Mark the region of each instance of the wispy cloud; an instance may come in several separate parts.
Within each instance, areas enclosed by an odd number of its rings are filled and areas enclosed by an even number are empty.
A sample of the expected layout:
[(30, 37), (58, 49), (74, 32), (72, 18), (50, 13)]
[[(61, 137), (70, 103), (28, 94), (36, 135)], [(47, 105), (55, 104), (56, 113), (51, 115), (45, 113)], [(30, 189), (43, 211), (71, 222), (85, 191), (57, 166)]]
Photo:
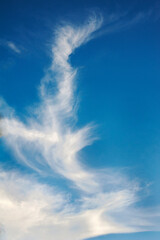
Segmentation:
[(54, 239), (59, 240), (71, 239), (78, 240), (109, 233), (116, 233), (142, 231), (148, 230), (151, 225), (150, 218), (156, 218), (155, 212), (152, 208), (152, 213), (147, 213), (147, 214), (140, 209), (136, 211), (132, 206), (135, 201), (134, 191), (129, 191), (126, 189), (105, 193), (100, 192), (90, 196), (83, 196), (76, 202), (71, 201), (69, 194), (60, 192), (56, 188), (40, 183), (32, 176), (24, 176), (12, 171), (12, 172), (1, 170), (0, 173), (0, 205), (1, 239), (5, 239), (9, 240), (13, 238), (16, 240), (36, 239), (41, 240), (45, 239), (50, 240)]
[(10, 41), (7, 41), (6, 44), (10, 49), (19, 54), (21, 53), (21, 50), (15, 45), (16, 44)]
[(21, 53), (21, 49), (12, 41), (8, 41), (3, 39), (0, 39), (0, 46), (4, 47), (13, 51), (16, 53), (20, 54)]
[[(19, 156), (22, 161), (35, 169), (44, 170), (44, 165), (48, 165), (55, 171), (72, 181), (83, 190), (92, 191), (92, 188), (99, 187), (93, 178), (93, 174), (84, 169), (78, 159), (77, 153), (83, 148), (91, 143), (93, 140), (90, 136), (89, 130), (92, 129), (90, 125), (86, 126), (81, 129), (73, 130), (72, 126), (69, 122), (75, 113), (74, 109), (75, 103), (74, 90), (75, 86), (74, 81), (77, 70), (72, 68), (68, 61), (69, 55), (78, 47), (90, 39), (92, 33), (101, 26), (101, 20), (92, 19), (83, 27), (64, 26), (60, 27), (55, 33), (55, 41), (52, 47), (53, 58), (52, 63), (41, 83), (40, 88), (40, 92), (41, 100), (39, 106), (35, 111), (36, 111), (35, 117), (28, 119), (28, 124), (25, 124), (14, 117), (10, 118), (3, 118), (2, 123), (6, 140)], [(54, 94), (53, 94), (51, 90), (56, 81), (57, 87)], [(41, 155), (36, 156), (35, 151), (38, 151)], [(29, 155), (32, 149), (33, 156)]]
[(153, 8), (148, 10), (139, 12), (135, 14), (131, 14), (129, 10), (127, 11), (120, 11), (116, 12), (116, 11), (111, 14), (106, 14), (107, 16), (105, 19), (103, 26), (96, 35), (96, 37), (99, 36), (106, 34), (116, 33), (117, 32), (126, 30), (131, 28), (137, 24), (139, 24), (149, 20), (153, 18), (154, 9)]
[[(75, 201), (71, 200), (68, 195), (43, 184), (39, 183), (31, 176), (23, 176), (14, 172), (7, 172), (1, 169), (0, 176), (1, 181), (0, 204), (0, 222), (3, 227), (1, 231), (7, 240), (14, 238), (14, 240), (41, 239), (51, 240), (52, 239), (60, 240), (71, 239), (78, 240), (109, 233), (131, 232), (145, 230), (151, 225), (150, 218), (150, 214), (144, 221), (142, 209), (139, 209), (139, 216), (136, 211), (135, 204), (139, 199), (138, 195), (139, 187), (137, 181), (131, 181), (121, 173), (116, 173), (110, 170), (96, 171), (82, 164), (79, 153), (81, 149), (93, 142), (95, 138), (92, 135), (92, 125), (87, 125), (82, 128), (76, 128), (74, 121), (76, 110), (75, 81), (77, 70), (72, 67), (69, 61), (69, 56), (79, 47), (93, 38), (93, 34), (102, 26), (102, 19), (90, 18), (86, 24), (82, 26), (67, 25), (59, 26), (55, 32), (55, 39), (52, 45), (52, 62), (41, 82), (39, 89), (40, 99), (38, 106), (33, 109), (32, 117), (28, 117), (25, 122), (17, 118), (12, 110), (1, 99), (1, 109), (4, 115), (1, 121), (2, 132), (4, 141), (13, 149), (18, 159), (22, 162), (40, 173), (52, 174), (56, 173), (70, 182), (70, 190), (72, 194), (72, 187), (77, 189), (80, 198)], [(132, 211), (132, 219), (128, 216)], [(123, 212), (123, 220), (121, 216)]]

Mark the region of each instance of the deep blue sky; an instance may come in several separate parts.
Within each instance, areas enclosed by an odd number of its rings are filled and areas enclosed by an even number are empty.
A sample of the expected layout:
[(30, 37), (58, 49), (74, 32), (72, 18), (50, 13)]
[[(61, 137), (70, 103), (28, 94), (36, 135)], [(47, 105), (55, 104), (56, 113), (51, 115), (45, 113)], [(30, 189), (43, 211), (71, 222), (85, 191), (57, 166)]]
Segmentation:
[[(81, 126), (89, 122), (97, 124), (96, 134), (99, 136), (99, 140), (82, 151), (86, 163), (96, 168), (109, 167), (121, 168), (130, 173), (130, 177), (139, 178), (142, 185), (150, 184), (150, 195), (140, 204), (153, 206), (158, 205), (160, 196), (160, 176), (159, 172), (160, 166), (160, 46), (160, 2), (147, 0), (131, 1), (116, 0), (112, 1), (93, 0), (69, 1), (34, 1), (6, 1), (1, 1), (0, 14), (0, 95), (4, 97), (8, 104), (16, 109), (17, 113), (23, 117), (27, 111), (27, 107), (38, 100), (37, 86), (50, 62), (50, 54), (49, 49), (53, 36), (53, 32), (59, 22), (66, 21), (77, 23), (82, 23), (91, 12), (101, 13), (105, 22), (101, 35), (75, 51), (70, 60), (72, 65), (79, 68), (77, 83), (80, 102), (77, 125)], [(122, 13), (127, 11), (126, 23), (139, 13), (144, 14), (144, 18), (138, 22), (125, 28), (119, 29), (107, 34), (107, 15), (113, 13)], [(138, 240), (142, 239), (149, 240), (158, 240), (159, 233), (116, 235), (98, 238), (108, 240)], [(11, 153), (1, 144), (0, 161), (4, 163), (5, 158), (8, 167), (23, 168), (16, 161)], [(7, 41), (14, 42), (21, 52), (17, 53), (5, 45)]]

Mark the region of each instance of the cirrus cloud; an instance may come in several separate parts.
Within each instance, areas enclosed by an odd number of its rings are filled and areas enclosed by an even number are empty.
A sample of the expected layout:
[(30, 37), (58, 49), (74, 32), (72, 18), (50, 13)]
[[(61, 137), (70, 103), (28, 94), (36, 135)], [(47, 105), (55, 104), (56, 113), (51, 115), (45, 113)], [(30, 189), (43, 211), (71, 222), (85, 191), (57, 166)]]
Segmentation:
[(104, 234), (126, 232), (144, 231), (152, 224), (150, 215), (146, 216), (141, 208), (138, 215), (135, 203), (139, 200), (138, 193), (140, 189), (139, 184), (135, 181), (131, 181), (125, 176), (110, 169), (101, 171), (96, 171), (84, 165), (80, 160), (79, 152), (86, 146), (91, 144), (95, 139), (92, 133), (93, 126), (89, 124), (81, 128), (76, 128), (73, 123), (76, 113), (76, 106), (75, 81), (77, 70), (70, 65), (69, 57), (74, 51), (74, 50), (92, 39), (93, 35), (102, 25), (102, 19), (90, 18), (87, 23), (82, 26), (65, 25), (56, 29), (55, 34), (55, 39), (52, 45), (52, 62), (39, 86), (40, 100), (31, 117), (27, 117), (25, 123), (16, 116), (14, 111), (9, 108), (5, 102), (1, 100), (1, 109), (4, 115), (1, 120), (1, 124), (3, 139), (8, 146), (13, 150), (18, 160), (40, 173), (55, 173), (59, 175), (70, 182), (70, 194), (73, 187), (78, 191), (79, 197), (73, 201), (69, 194), (61, 191), (56, 187), (41, 183), (32, 176), (28, 175), (23, 175), (14, 171), (6, 171), (1, 168), (0, 175), (0, 212), (1, 234), (2, 238), (9, 240), (13, 238), (16, 240), (44, 239), (49, 240), (51, 239), (62, 240), (68, 239), (79, 240)]

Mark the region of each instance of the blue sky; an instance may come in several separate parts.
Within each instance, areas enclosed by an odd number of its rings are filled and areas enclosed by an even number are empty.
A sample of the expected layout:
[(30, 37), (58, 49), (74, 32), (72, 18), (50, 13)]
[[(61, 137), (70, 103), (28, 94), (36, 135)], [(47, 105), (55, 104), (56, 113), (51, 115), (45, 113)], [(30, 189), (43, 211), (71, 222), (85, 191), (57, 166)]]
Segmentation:
[(0, 146), (0, 238), (7, 240), (36, 240), (47, 239), (63, 240), (70, 239), (77, 240), (86, 239), (137, 240), (141, 239), (150, 240), (158, 240), (160, 236), (159, 230), (160, 212), (159, 208), (160, 190), (159, 184), (160, 178), (159, 170), (160, 142), (160, 99), (159, 88), (160, 70), (159, 66), (160, 58), (160, 35), (159, 31), (160, 19), (160, 1), (155, 1), (105, 1), (17, 1), (3, 1), (0, 10), (0, 86), (0, 112), (2, 117), (0, 124), (1, 131)]

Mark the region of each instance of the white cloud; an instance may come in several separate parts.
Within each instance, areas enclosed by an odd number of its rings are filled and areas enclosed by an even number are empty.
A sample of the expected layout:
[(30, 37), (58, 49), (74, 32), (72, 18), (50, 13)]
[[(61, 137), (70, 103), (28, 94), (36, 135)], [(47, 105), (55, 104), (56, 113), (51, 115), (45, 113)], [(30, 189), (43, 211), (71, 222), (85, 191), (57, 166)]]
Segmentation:
[[(52, 47), (52, 64), (42, 81), (40, 86), (41, 98), (40, 104), (36, 112), (36, 116), (28, 120), (28, 124), (23, 123), (14, 117), (10, 118), (3, 118), (2, 125), (6, 141), (11, 146), (22, 161), (36, 169), (40, 167), (40, 163), (43, 169), (45, 165), (49, 165), (53, 170), (74, 182), (79, 188), (87, 191), (91, 191), (95, 188), (99, 188), (92, 173), (84, 169), (78, 159), (77, 153), (83, 148), (88, 145), (93, 141), (89, 133), (91, 126), (86, 126), (81, 129), (73, 130), (72, 125), (69, 123), (74, 114), (75, 97), (74, 94), (74, 81), (76, 73), (76, 70), (69, 64), (68, 59), (72, 52), (79, 46), (88, 41), (91, 37), (92, 32), (99, 28), (101, 24), (101, 20), (94, 19), (90, 19), (86, 25), (81, 27), (63, 26), (58, 29), (55, 34), (55, 41)], [(53, 96), (50, 89), (55, 82), (56, 81), (57, 87), (56, 92)], [(35, 151), (39, 153), (36, 157)], [(32, 157), (31, 152), (34, 153)]]
[(9, 40), (6, 44), (9, 48), (15, 52), (20, 54), (21, 52), (21, 50), (15, 45), (16, 44), (10, 41)]
[[(42, 80), (39, 88), (40, 92), (40, 99), (39, 106), (33, 110), (33, 116), (26, 119), (25, 123), (15, 116), (14, 111), (10, 114), (10, 110), (5, 103), (1, 99), (1, 110), (3, 110), (4, 116), (1, 120), (2, 133), (4, 141), (13, 149), (18, 159), (27, 165), (41, 173), (49, 174), (54, 172), (69, 180), (76, 189), (79, 190), (79, 199), (76, 201), (71, 200), (67, 195), (38, 182), (30, 176), (23, 176), (13, 172), (7, 172), (1, 169), (0, 176), (1, 181), (0, 194), (0, 221), (5, 239), (24, 240), (39, 240), (43, 239), (50, 240), (50, 239), (63, 240), (69, 239), (78, 240), (109, 233), (131, 232), (143, 230), (150, 224), (149, 219), (144, 221), (143, 216), (137, 215), (134, 205), (138, 200), (137, 193), (139, 189), (137, 182), (131, 182), (121, 174), (115, 173), (111, 170), (101, 171), (95, 171), (85, 166), (80, 161), (79, 151), (93, 142), (92, 131), (92, 126), (88, 125), (78, 129), (74, 127), (73, 121), (76, 113), (75, 108), (76, 101), (75, 92), (75, 80), (77, 69), (73, 69), (68, 60), (75, 49), (90, 40), (93, 36), (92, 34), (102, 25), (102, 19), (90, 18), (86, 25), (77, 27), (69, 25), (60, 27), (56, 30), (54, 42), (52, 46), (52, 63), (46, 74)], [(134, 223), (127, 215), (132, 212), (134, 219)], [(135, 223), (141, 221), (141, 227)], [(123, 220), (120, 219), (123, 213)]]
[(76, 202), (71, 201), (68, 194), (61, 193), (52, 187), (37, 182), (36, 179), (31, 176), (20, 175), (12, 171), (12, 172), (1, 170), (0, 173), (0, 222), (2, 226), (2, 231), (4, 239), (9, 240), (13, 238), (16, 240), (24, 240), (35, 239), (39, 240), (44, 239), (48, 240), (53, 239), (59, 240), (72, 239), (77, 240), (108, 233), (128, 232), (136, 230), (127, 223), (125, 224), (118, 218), (115, 220), (112, 216), (112, 211), (116, 212), (117, 211), (126, 214), (126, 210), (134, 201), (134, 196), (127, 190), (118, 191), (113, 193), (102, 193), (96, 194), (95, 199), (92, 196), (80, 199), (80, 201)]
[[(0, 172), (0, 221), (1, 225), (0, 230), (0, 235), (1, 239), (9, 240), (13, 238), (15, 240), (28, 240), (32, 239), (39, 240), (53, 240), (51, 239), (62, 240), (69, 239), (78, 240), (109, 233), (116, 233), (142, 231), (148, 230), (152, 223), (149, 220), (156, 217), (155, 210), (152, 209), (152, 212), (143, 212), (142, 209), (136, 209), (132, 206), (135, 201), (135, 190), (126, 189), (105, 193), (100, 192), (93, 195), (84, 195), (83, 193), (78, 201), (71, 200), (69, 194), (61, 192), (54, 187), (50, 187), (46, 184), (38, 183), (34, 176), (21, 175), (12, 171), (5, 171), (1, 169)], [(158, 213), (157, 216), (159, 218)]]

